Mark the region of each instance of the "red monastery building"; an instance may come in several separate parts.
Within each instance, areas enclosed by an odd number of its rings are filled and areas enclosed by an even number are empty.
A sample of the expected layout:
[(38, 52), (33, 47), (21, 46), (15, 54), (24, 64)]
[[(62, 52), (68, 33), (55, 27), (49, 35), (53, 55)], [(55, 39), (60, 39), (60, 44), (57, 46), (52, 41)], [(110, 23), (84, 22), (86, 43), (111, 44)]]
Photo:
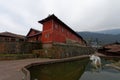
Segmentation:
[(59, 19), (53, 14), (54, 15), (51, 15), (46, 18), (42, 20), (38, 21), (39, 23), (43, 24), (43, 29), (41, 33), (41, 31), (33, 30), (35, 29), (30, 29), (29, 33), (27, 35), (28, 41), (34, 41), (32, 42), (36, 41), (39, 41), (43, 43), (43, 47), (47, 47), (52, 46), (53, 43), (75, 43), (85, 46), (86, 44), (85, 40), (83, 40), (83, 38), (68, 26), (63, 22)]
[(41, 38), (42, 32), (38, 30), (31, 28), (26, 37), (28, 42), (41, 42)]

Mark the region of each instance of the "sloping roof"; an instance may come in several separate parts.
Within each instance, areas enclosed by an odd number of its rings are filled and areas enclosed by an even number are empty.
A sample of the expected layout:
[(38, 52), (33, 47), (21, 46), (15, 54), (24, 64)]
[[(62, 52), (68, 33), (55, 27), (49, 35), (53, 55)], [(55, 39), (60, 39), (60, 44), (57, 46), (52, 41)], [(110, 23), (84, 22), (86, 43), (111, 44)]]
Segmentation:
[[(39, 35), (42, 33), (41, 31), (31, 28), (28, 33), (26, 37), (31, 37)], [(29, 35), (31, 31), (35, 31), (36, 33), (32, 35), (28, 36)]]
[(40, 32), (29, 36), (25, 36), (28, 38), (40, 35), (43, 33)]
[(46, 18), (39, 21), (38, 22), (42, 24), (47, 21), (52, 19), (56, 21), (64, 26), (73, 33), (84, 41), (85, 41), (86, 44), (86, 41), (84, 40), (83, 39), (80, 35), (73, 30), (67, 25), (59, 19), (53, 14), (51, 15), (50, 15)]
[(112, 43), (114, 44), (109, 44), (104, 46), (104, 47), (110, 49), (106, 51), (111, 52), (120, 52), (120, 43)]
[(9, 32), (1, 32), (0, 35), (1, 36), (5, 37), (3, 36), (7, 37), (11, 37), (24, 39), (25, 37), (25, 36), (13, 33)]

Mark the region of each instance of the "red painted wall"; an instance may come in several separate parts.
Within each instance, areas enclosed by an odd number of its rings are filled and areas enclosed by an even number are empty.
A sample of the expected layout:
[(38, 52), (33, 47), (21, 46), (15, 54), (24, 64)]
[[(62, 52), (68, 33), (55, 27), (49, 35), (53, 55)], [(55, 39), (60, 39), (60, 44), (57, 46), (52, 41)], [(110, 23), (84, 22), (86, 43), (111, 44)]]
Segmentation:
[(41, 36), (43, 35), (39, 34), (41, 35), (31, 36), (33, 37), (28, 37), (27, 40), (29, 42), (41, 42)]
[[(42, 36), (42, 34), (35, 35), (35, 34), (40, 33), (39, 32), (32, 29), (30, 30), (29, 34), (27, 35), (27, 40), (28, 42), (41, 42), (41, 36)], [(33, 36), (34, 35), (34, 36)]]
[[(69, 30), (64, 26), (60, 24), (59, 24), (55, 21), (54, 20), (53, 31), (53, 40), (54, 42), (58, 42), (65, 43), (67, 39), (73, 40), (76, 41), (80, 43), (82, 43), (82, 39), (81, 39)], [(57, 26), (57, 27), (56, 28), (56, 26)]]
[(44, 23), (43, 24), (42, 39), (42, 43), (48, 43), (52, 42), (52, 31), (53, 33), (52, 26), (52, 20), (48, 21)]
[(66, 28), (66, 26), (64, 26), (61, 24), (60, 24), (57, 22), (51, 19), (51, 20), (48, 21), (43, 23), (43, 27), (42, 38), (42, 42), (45, 43), (50, 43), (54, 42), (65, 43), (66, 41), (66, 39), (70, 39), (76, 41), (80, 43), (82, 43), (82, 39), (79, 39), (81, 38), (77, 36)]
[(65, 31), (63, 30), (62, 32), (62, 26), (56, 22), (54, 20), (53, 27), (53, 40), (54, 42), (58, 42), (65, 43), (66, 41)]

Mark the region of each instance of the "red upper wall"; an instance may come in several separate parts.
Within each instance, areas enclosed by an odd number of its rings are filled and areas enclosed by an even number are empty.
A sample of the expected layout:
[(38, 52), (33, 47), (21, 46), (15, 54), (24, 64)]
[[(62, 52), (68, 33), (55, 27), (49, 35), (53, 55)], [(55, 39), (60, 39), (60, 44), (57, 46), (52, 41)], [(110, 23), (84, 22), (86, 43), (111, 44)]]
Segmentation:
[(70, 40), (76, 42), (78, 42), (82, 44), (85, 44), (85, 42), (81, 36), (79, 35), (65, 24), (56, 17), (57, 16), (52, 15), (38, 22), (43, 24), (42, 38), (42, 42), (45, 43), (54, 43), (52, 42), (66, 43), (66, 40)]
[(52, 29), (52, 20), (48, 21), (44, 23), (43, 24), (43, 31), (46, 31)]
[(52, 42), (52, 31), (53, 33), (52, 28), (52, 20), (48, 21), (44, 23), (43, 24), (42, 39), (42, 43), (48, 43)]
[(41, 31), (39, 31), (35, 29), (31, 28), (26, 37), (28, 42), (41, 42), (41, 35), (42, 37)]
[(63, 26), (58, 23), (55, 21), (53, 23), (53, 40), (54, 42), (58, 42), (65, 43), (66, 42), (66, 38), (67, 38), (65, 34), (66, 32)]
[(66, 43), (66, 40), (71, 40), (81, 43), (82, 39), (81, 38), (77, 36), (67, 28), (63, 25), (58, 23), (59, 22), (54, 21), (53, 28), (53, 37), (54, 35), (53, 40), (55, 42), (59, 42)]

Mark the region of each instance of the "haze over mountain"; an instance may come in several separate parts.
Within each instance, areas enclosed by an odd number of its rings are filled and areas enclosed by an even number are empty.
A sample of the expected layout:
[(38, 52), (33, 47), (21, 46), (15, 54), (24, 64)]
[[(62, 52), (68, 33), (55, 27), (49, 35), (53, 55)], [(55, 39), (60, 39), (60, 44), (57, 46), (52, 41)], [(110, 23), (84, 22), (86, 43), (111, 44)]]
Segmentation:
[(107, 34), (114, 34), (115, 35), (120, 34), (120, 29), (112, 29), (108, 30), (99, 31), (96, 33), (101, 33), (104, 34), (102, 33)]
[(78, 32), (78, 34), (79, 34), (85, 39), (88, 44), (90, 44), (92, 42), (98, 42), (98, 44), (103, 45), (117, 42), (120, 42), (120, 29), (115, 29), (111, 30), (107, 30), (95, 32)]

